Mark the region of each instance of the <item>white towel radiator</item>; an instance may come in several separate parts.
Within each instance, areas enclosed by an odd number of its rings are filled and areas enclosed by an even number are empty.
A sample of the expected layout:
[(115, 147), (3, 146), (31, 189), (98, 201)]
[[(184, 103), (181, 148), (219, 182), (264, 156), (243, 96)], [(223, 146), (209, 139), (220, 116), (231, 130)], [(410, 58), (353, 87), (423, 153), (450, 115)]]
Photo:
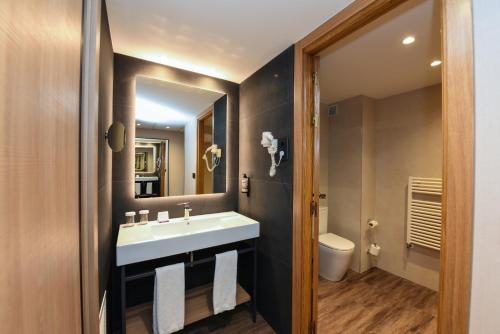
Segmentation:
[(408, 184), (407, 222), (407, 246), (410, 247), (417, 245), (440, 251), (441, 237), (441, 223), (442, 219), (441, 210), (442, 186), (442, 180), (438, 178), (430, 178), (414, 177), (410, 176)]

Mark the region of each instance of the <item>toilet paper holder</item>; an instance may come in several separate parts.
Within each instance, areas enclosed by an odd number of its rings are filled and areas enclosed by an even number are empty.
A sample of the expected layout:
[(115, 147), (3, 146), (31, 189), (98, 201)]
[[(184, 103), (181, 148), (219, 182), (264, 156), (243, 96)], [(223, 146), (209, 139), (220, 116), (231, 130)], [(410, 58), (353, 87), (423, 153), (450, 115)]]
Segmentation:
[(372, 229), (378, 226), (378, 222), (376, 220), (369, 218), (367, 222), (367, 223), (369, 227), (370, 228)]
[(367, 251), (367, 253), (375, 257), (378, 257), (380, 253), (381, 249), (381, 247), (376, 243), (372, 243), (369, 247)]

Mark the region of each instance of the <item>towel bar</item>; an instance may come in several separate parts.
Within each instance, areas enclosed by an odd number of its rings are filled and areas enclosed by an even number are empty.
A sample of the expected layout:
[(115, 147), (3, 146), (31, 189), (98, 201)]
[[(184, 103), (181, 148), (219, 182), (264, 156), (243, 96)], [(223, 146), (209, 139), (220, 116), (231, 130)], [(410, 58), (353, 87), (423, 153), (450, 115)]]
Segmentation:
[[(121, 282), (121, 333), (126, 334), (126, 283), (132, 281), (155, 276), (155, 272), (154, 270), (128, 276), (126, 274), (126, 265), (120, 266)], [(252, 318), (253, 322), (256, 322), (257, 308), (256, 310), (257, 270), (257, 238), (255, 238), (251, 247), (238, 250), (238, 255), (249, 253), (253, 252), (253, 282), (251, 302), (252, 314)], [(206, 263), (215, 262), (215, 256), (209, 257), (193, 261), (184, 262), (185, 268), (191, 268)]]
[(442, 185), (442, 180), (438, 178), (433, 178), (411, 177), (410, 175), (408, 183), (407, 221), (406, 232), (406, 237), (407, 247), (410, 248), (415, 245), (426, 247), (440, 252), (441, 234), (441, 207)]

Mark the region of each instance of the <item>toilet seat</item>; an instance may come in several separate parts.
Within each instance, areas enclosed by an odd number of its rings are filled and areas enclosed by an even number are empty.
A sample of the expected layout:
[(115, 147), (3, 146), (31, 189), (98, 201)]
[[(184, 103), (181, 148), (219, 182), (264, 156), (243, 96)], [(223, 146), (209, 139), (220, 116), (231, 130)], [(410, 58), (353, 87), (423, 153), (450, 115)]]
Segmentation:
[(349, 240), (332, 233), (326, 233), (319, 236), (319, 243), (324, 246), (331, 249), (339, 251), (350, 251), (354, 249), (355, 245), (352, 241)]

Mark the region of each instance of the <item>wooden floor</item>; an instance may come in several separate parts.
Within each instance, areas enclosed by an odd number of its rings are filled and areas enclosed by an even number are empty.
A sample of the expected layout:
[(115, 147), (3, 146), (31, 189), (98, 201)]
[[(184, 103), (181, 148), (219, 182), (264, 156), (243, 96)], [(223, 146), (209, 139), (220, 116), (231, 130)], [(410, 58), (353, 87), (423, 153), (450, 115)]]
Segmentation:
[[(275, 333), (262, 317), (258, 315), (256, 323), (253, 323), (251, 313), (246, 305), (242, 305), (231, 311), (223, 313), (187, 326), (184, 330), (177, 332), (184, 334), (230, 334), (234, 333), (241, 334), (273, 334)], [(146, 317), (135, 317), (127, 319), (127, 334), (146, 334), (153, 333), (151, 327), (151, 316)]]
[(319, 282), (318, 329), (318, 334), (398, 334), (411, 333), (432, 334), (437, 332), (436, 318), (438, 297), (436, 292), (374, 267), (361, 275), (350, 270), (342, 282), (331, 282), (321, 278)]
[[(406, 333), (425, 334), (436, 334), (436, 318), (438, 297), (436, 292), (386, 272), (377, 268), (373, 268), (361, 275), (350, 270), (342, 282), (331, 282), (321, 278), (319, 282), (318, 334), (402, 334)], [(270, 334), (275, 333), (262, 317), (258, 315), (257, 322), (253, 323), (249, 308), (245, 305), (241, 305), (234, 310), (200, 321), (188, 326), (178, 333), (191, 334)], [(152, 334), (150, 311), (147, 316), (132, 316), (127, 319), (127, 334)]]

